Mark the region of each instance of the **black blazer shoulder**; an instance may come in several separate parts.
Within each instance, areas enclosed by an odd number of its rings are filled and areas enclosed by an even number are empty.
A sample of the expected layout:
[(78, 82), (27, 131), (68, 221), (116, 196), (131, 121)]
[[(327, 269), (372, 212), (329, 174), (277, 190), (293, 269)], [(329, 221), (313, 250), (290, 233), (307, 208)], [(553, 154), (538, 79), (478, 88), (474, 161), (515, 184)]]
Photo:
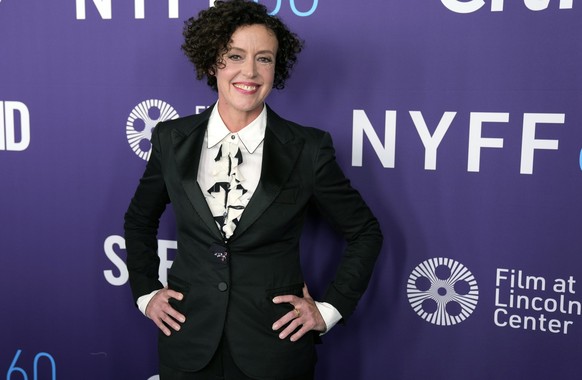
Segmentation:
[(168, 120), (159, 123), (155, 128), (158, 129), (158, 133), (162, 134), (171, 133), (171, 131), (175, 131), (180, 133), (184, 135), (188, 135), (197, 129), (205, 126), (210, 117), (212, 111), (213, 105), (205, 110), (201, 113)]

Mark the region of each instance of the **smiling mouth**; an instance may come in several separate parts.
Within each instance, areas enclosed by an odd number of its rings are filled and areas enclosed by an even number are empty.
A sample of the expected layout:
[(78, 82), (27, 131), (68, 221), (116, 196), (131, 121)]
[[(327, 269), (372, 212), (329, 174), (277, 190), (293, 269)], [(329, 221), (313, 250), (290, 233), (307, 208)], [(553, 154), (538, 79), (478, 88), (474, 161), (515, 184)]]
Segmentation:
[(232, 84), (237, 88), (246, 91), (253, 91), (257, 90), (258, 86), (254, 85), (250, 85), (235, 83), (237, 84)]

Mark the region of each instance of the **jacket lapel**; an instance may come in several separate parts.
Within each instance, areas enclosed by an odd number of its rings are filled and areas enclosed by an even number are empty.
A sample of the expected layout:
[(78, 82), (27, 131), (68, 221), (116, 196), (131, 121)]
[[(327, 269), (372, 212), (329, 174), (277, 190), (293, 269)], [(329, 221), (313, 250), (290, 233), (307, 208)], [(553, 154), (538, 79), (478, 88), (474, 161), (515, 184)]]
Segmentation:
[(241, 216), (240, 221), (231, 238), (233, 240), (242, 234), (258, 219), (277, 197), (288, 180), (294, 168), (303, 147), (303, 141), (295, 139), (285, 120), (282, 119), (268, 107), (267, 125), (264, 142), (262, 164), (262, 168), (260, 180), (256, 190)]
[(207, 203), (203, 193), (197, 181), (197, 176), (201, 151), (204, 140), (205, 133), (212, 106), (200, 115), (194, 116), (193, 124), (189, 123), (185, 124), (185, 128), (177, 128), (172, 131), (172, 139), (178, 173), (184, 189), (195, 210), (206, 225), (219, 241), (223, 239), (221, 233), (216, 224)]

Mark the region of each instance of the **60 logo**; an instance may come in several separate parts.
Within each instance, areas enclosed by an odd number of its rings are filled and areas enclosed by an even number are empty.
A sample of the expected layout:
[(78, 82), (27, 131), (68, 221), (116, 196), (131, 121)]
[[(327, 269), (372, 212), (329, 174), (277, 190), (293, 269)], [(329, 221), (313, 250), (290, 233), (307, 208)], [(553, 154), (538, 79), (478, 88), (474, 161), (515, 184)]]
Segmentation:
[[(289, 4), (291, 9), (294, 14), (300, 17), (306, 17), (310, 16), (314, 13), (318, 6), (318, 0), (311, 0), (312, 4), (310, 9), (306, 11), (301, 11), (297, 8), (296, 4), (296, 0), (289, 0)], [(276, 5), (274, 9), (268, 14), (273, 15), (278, 14), (281, 9), (282, 4), (283, 0), (276, 0)], [(303, 3), (308, 3), (308, 0), (302, 0)], [(256, 3), (259, 3), (259, 0), (252, 0)]]
[[(50, 365), (51, 380), (56, 380), (56, 364), (54, 358), (48, 353), (44, 352), (40, 352), (35, 355), (33, 362), (33, 377), (31, 377), (31, 380), (39, 380), (39, 363), (41, 359), (49, 360), (48, 361)], [(29, 377), (26, 371), (22, 368), (17, 366), (17, 362), (23, 350), (18, 349), (10, 365), (6, 374), (6, 380), (28, 380)], [(43, 375), (42, 379), (47, 379), (47, 377)], [(41, 367), (46, 369), (46, 364)]]

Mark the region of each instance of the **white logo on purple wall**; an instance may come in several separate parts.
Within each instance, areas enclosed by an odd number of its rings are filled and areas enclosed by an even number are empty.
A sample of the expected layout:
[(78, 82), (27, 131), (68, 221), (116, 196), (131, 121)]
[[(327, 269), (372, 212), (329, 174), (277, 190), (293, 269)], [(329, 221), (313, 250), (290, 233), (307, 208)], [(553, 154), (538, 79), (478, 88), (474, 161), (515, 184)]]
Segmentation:
[[(466, 14), (472, 13), (478, 11), (489, 2), (491, 3), (490, 8), (490, 12), (503, 12), (504, 10), (505, 0), (492, 0), (488, 1), (482, 0), (441, 0), (442, 3), (450, 10), (457, 13)], [(532, 11), (542, 11), (548, 9), (550, 5), (550, 0), (522, 0), (526, 8)], [(559, 0), (559, 9), (573, 9), (573, 0)], [(552, 2), (554, 9), (556, 8), (555, 4), (556, 2)]]
[(26, 104), (19, 101), (0, 101), (0, 151), (24, 151), (29, 147), (30, 141), (30, 112)]
[(153, 128), (160, 122), (178, 118), (178, 114), (172, 106), (163, 101), (155, 99), (149, 99), (138, 104), (131, 112), (128, 118), (126, 126), (126, 133), (129, 144), (133, 151), (141, 158), (147, 161), (151, 154), (151, 144), (150, 142)]
[(454, 260), (440, 257), (427, 260), (416, 267), (409, 277), (407, 287), (407, 295), (411, 306), (420, 317), (433, 324), (445, 326), (454, 325), (463, 321), (470, 316), (476, 307), (478, 300), (478, 285), (473, 275), (465, 266)]

